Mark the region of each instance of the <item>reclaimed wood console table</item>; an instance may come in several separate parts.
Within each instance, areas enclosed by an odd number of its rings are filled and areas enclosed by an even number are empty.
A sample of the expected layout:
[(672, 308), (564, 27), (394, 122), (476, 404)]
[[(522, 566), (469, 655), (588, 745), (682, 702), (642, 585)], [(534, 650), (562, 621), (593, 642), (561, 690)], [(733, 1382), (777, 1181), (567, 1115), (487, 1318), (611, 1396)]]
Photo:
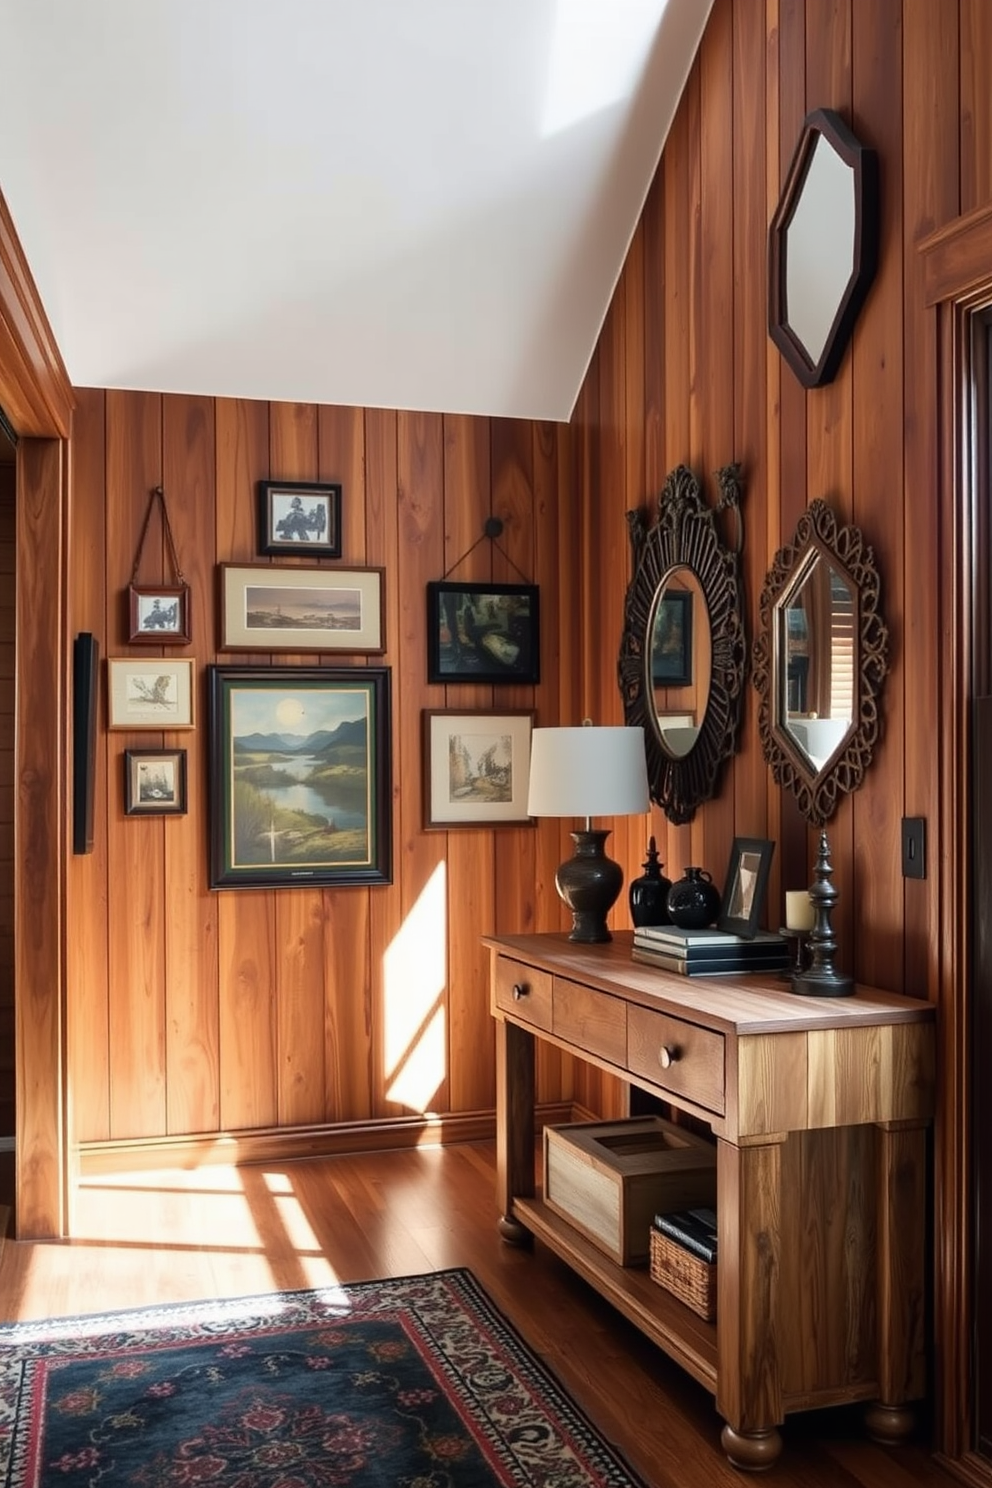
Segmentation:
[[(934, 1107), (934, 1008), (922, 1001), (860, 986), (853, 997), (826, 999), (797, 996), (774, 974), (692, 979), (631, 961), (630, 932), (605, 945), (578, 945), (559, 934), (484, 937), (492, 953), (491, 1009), (496, 1022), (498, 1199), (501, 1234), (512, 1244), (540, 1238), (715, 1396), (726, 1455), (738, 1468), (767, 1468), (782, 1450), (779, 1426), (789, 1412), (853, 1401), (872, 1402), (865, 1416), (870, 1434), (883, 1441), (901, 1441), (914, 1425), (909, 1403), (925, 1395), (924, 1325), (927, 1129)], [(535, 1046), (546, 1041), (707, 1122), (717, 1146), (718, 1269), (716, 1322), (703, 1321), (640, 1269), (619, 1266), (544, 1204), (535, 1176)]]

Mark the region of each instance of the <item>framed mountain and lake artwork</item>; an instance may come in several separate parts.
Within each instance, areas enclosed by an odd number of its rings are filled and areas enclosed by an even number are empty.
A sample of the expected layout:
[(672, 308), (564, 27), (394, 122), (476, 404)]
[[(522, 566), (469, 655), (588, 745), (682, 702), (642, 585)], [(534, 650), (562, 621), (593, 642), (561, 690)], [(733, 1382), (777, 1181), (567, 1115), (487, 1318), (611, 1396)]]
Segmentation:
[(211, 888), (373, 885), (391, 883), (390, 669), (366, 668), (211, 666), (208, 671), (211, 836), (210, 881)]

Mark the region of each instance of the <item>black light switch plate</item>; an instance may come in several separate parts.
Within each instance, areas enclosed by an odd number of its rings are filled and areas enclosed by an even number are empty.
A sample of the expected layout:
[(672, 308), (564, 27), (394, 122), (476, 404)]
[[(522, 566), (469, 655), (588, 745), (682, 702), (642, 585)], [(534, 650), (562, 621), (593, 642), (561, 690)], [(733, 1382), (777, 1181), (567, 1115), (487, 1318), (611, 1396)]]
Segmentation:
[(924, 817), (902, 818), (902, 872), (904, 877), (922, 879), (926, 878), (926, 825)]

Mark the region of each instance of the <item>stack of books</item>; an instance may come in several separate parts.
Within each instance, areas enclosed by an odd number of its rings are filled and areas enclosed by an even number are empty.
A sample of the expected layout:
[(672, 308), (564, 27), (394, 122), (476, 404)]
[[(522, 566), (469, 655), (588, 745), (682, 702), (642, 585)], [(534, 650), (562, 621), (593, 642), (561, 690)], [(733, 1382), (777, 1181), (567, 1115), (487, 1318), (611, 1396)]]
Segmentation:
[(635, 928), (632, 955), (633, 959), (685, 975), (705, 975), (786, 970), (790, 965), (788, 941), (782, 936), (770, 931), (758, 931), (752, 939), (713, 929), (680, 929), (674, 926)]
[(714, 1209), (700, 1208), (673, 1213), (656, 1214), (652, 1223), (656, 1229), (708, 1264), (715, 1264), (717, 1259), (717, 1217)]

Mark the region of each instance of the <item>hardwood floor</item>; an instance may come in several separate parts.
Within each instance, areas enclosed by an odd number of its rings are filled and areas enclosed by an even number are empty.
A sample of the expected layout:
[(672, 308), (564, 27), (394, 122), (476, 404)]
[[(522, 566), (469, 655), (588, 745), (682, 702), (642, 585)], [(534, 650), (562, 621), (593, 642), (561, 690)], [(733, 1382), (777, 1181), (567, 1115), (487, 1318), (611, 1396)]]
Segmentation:
[[(39, 1244), (7, 1240), (0, 1258), (0, 1317), (8, 1321), (220, 1296), (230, 1296), (467, 1266), (534, 1349), (651, 1488), (717, 1488), (742, 1482), (719, 1448), (720, 1421), (711, 1398), (543, 1247), (521, 1252), (505, 1245), (496, 1234), (494, 1145), (466, 1145), (249, 1167), (118, 1175), (85, 1180), (76, 1193), (73, 1241)], [(859, 1412), (840, 1410), (788, 1417), (782, 1431), (786, 1449), (768, 1479), (779, 1488), (889, 1488), (952, 1484), (929, 1457), (923, 1441), (893, 1450), (875, 1446), (862, 1434)], [(0, 1200), (6, 1176), (0, 1168)]]

